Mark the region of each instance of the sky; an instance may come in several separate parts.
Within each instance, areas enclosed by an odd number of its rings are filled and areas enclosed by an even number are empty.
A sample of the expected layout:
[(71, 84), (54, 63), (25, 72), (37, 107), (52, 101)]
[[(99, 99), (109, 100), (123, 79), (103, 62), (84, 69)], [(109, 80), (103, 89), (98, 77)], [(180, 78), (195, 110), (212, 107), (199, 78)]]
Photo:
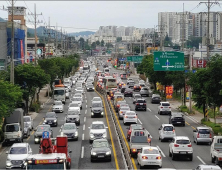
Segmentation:
[[(56, 28), (61, 29), (61, 26), (67, 28), (62, 28), (69, 33), (72, 32), (87, 31), (94, 31), (98, 30), (99, 26), (107, 26), (111, 25), (120, 26), (134, 26), (138, 28), (152, 28), (158, 24), (158, 12), (183, 12), (183, 2), (184, 4), (184, 10), (187, 11), (197, 13), (207, 11), (205, 3), (198, 6), (200, 1), (134, 1), (20, 1), (15, 1), (15, 6), (23, 6), (27, 8), (26, 13), (34, 13), (34, 4), (36, 4), (37, 14), (43, 14), (38, 16), (37, 20), (44, 21), (37, 26), (48, 24), (48, 22), (50, 17), (50, 26), (59, 26)], [(5, 1), (1, 0), (0, 3), (0, 9), (4, 6), (6, 7), (10, 5), (10, 0)], [(0, 10), (0, 18), (7, 18), (7, 11)], [(216, 5), (214, 5), (210, 11), (222, 11), (222, 8)], [(32, 21), (35, 19), (30, 15), (26, 15), (27, 21)], [(33, 27), (33, 22), (27, 22), (28, 27)]]

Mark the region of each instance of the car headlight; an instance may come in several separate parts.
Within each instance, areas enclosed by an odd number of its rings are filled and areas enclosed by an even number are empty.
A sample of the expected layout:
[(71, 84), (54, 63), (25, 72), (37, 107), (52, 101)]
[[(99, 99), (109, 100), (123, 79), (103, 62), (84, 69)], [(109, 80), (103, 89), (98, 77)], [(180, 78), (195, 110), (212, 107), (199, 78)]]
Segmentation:
[(35, 142), (38, 142), (39, 140), (39, 138), (37, 137), (35, 137)]
[(47, 120), (44, 120), (44, 122), (47, 122)]
[(91, 152), (91, 155), (96, 155), (96, 152)]
[(106, 137), (106, 132), (104, 132), (103, 135), (103, 137)]
[(111, 151), (109, 151), (105, 153), (107, 154), (105, 155), (110, 155), (111, 153)]
[(76, 136), (78, 136), (78, 132), (76, 130), (75, 135)]
[(102, 115), (105, 113), (101, 112), (101, 116)]
[(70, 118), (68, 117), (65, 119), (70, 120)]
[(13, 164), (11, 164), (11, 160), (7, 159), (6, 164), (7, 167), (9, 167)]
[(54, 120), (54, 122), (57, 122), (57, 120)]
[(92, 133), (90, 133), (90, 137), (94, 137), (94, 134)]

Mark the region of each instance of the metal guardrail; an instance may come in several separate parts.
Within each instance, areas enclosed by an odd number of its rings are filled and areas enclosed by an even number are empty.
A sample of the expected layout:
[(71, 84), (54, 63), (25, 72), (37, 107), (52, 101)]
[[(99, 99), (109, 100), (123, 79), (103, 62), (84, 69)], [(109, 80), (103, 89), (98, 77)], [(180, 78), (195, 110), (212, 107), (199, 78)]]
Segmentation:
[(115, 112), (115, 110), (113, 110), (113, 107), (111, 101), (107, 99), (107, 96), (105, 91), (97, 86), (96, 85), (96, 89), (99, 93), (103, 95), (106, 100), (106, 102), (107, 102), (110, 109), (110, 111), (112, 118), (113, 118), (118, 137), (119, 138), (122, 150), (123, 151), (127, 166), (128, 169), (132, 170), (134, 169), (133, 166), (131, 159), (131, 157), (129, 153), (129, 148), (128, 148), (126, 143), (126, 139), (123, 138), (125, 137), (121, 128), (119, 124), (119, 122)]

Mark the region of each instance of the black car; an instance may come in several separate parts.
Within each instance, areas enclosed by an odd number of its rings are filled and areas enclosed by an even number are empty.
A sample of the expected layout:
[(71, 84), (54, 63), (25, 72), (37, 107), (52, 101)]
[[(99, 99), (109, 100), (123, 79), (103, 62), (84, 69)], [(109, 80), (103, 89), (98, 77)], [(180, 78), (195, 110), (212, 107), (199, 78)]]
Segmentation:
[(153, 94), (151, 99), (151, 103), (158, 103), (159, 104), (161, 100), (161, 98), (159, 94)]
[(147, 108), (146, 104), (146, 100), (144, 99), (137, 99), (135, 103), (135, 109), (136, 111), (140, 109), (143, 110), (145, 110), (145, 112)]
[(133, 88), (135, 84), (135, 82), (133, 81), (128, 81), (127, 84), (129, 88)]
[(111, 149), (110, 149), (111, 147), (108, 142), (107, 139), (95, 139), (93, 142), (91, 149), (91, 162), (95, 161), (104, 160), (111, 162)]
[(123, 85), (121, 89), (121, 93), (124, 93), (125, 91), (128, 87), (127, 85)]
[(169, 119), (169, 124), (176, 125), (180, 125), (185, 126), (185, 122), (184, 115), (182, 113), (178, 112), (172, 112)]
[(51, 126), (56, 126), (57, 128), (58, 124), (57, 117), (55, 112), (47, 112), (45, 118), (44, 116), (44, 120), (43, 124), (47, 124)]
[(128, 96), (132, 97), (133, 95), (133, 90), (129, 88), (127, 88), (126, 90), (125, 88), (124, 97)]

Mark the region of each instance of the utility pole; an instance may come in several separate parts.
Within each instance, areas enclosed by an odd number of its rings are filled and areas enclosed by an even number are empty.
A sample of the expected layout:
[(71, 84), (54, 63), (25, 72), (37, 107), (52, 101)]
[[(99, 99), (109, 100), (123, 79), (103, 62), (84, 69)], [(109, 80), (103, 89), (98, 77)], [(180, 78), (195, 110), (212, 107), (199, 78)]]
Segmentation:
[[(167, 28), (167, 25), (163, 24), (164, 25), (161, 24), (162, 25), (157, 25), (158, 28), (159, 26), (160, 34), (160, 51), (163, 51), (163, 44), (164, 46), (163, 39), (163, 34), (166, 26)], [(155, 32), (154, 33), (155, 35)]]
[(12, 6), (10, 7), (12, 8), (11, 11), (11, 20), (12, 24), (11, 29), (11, 61), (10, 76), (10, 81), (13, 85), (14, 83), (14, 0), (12, 0), (11, 3)]
[(57, 31), (57, 22), (56, 24), (56, 28), (55, 35), (56, 39), (55, 40), (55, 51), (57, 55), (57, 48), (58, 44), (57, 46), (58, 42), (57, 44), (57, 37), (58, 39), (57, 34), (58, 34)]
[[(50, 44), (51, 35), (52, 34), (48, 33), (48, 56), (46, 57), (49, 57), (50, 51), (50, 47), (49, 42)], [(49, 32), (50, 30), (50, 18), (49, 16), (48, 26), (49, 28)]]
[[(189, 48), (189, 64), (190, 72), (192, 72), (192, 67), (193, 63), (192, 62), (193, 54), (193, 50), (190, 50)], [(192, 111), (192, 105), (191, 92), (191, 86), (189, 86), (189, 108), (190, 114)]]
[(142, 37), (140, 37), (140, 56), (141, 54), (141, 42), (142, 44), (141, 40), (142, 42)]
[(35, 65), (37, 65), (37, 58), (38, 60), (37, 53), (37, 29), (36, 31), (37, 27), (37, 23), (41, 23), (41, 22), (38, 21), (38, 22), (37, 21), (37, 17), (38, 15), (42, 15), (42, 13), (40, 14), (36, 14), (36, 4), (34, 4), (34, 14), (32, 13), (27, 15), (32, 15), (34, 18), (35, 34), (35, 53), (34, 51), (35, 57)]

